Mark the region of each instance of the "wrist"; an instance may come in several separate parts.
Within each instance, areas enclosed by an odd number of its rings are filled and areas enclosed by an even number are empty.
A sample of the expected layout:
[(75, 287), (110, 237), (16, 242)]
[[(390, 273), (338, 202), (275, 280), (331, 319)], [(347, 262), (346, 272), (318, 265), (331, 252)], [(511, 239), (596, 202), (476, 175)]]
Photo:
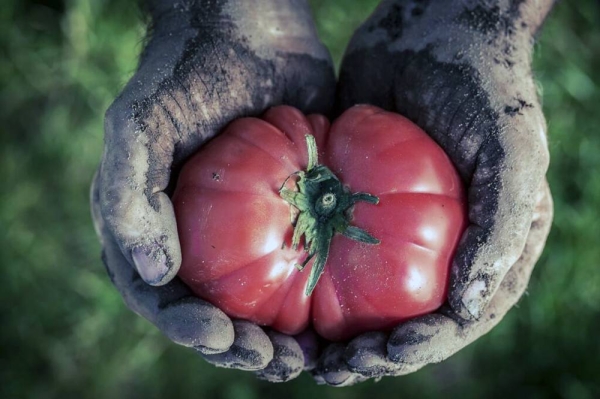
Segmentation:
[[(382, 28), (392, 33), (387, 36), (398, 41), (402, 35), (402, 41), (411, 40), (410, 36), (414, 36), (416, 42), (430, 42), (427, 38), (436, 36), (456, 41), (454, 37), (466, 33), (473, 36), (473, 40), (481, 39), (485, 41), (499, 34), (512, 35), (517, 35), (530, 41), (539, 30), (548, 14), (557, 0), (524, 0), (516, 2), (509, 0), (501, 0), (466, 2), (461, 1), (453, 2), (420, 2), (409, 0), (383, 0), (370, 18), (366, 25), (370, 32), (378, 28)], [(370, 21), (376, 21), (374, 26)]]
[(375, 11), (354, 35), (345, 54), (359, 53), (364, 50), (385, 54), (395, 57), (426, 52), (431, 54), (437, 61), (453, 64), (468, 64), (482, 71), (489, 69), (490, 64), (520, 65), (522, 71), (528, 71), (531, 58), (531, 53), (535, 35), (554, 4), (554, 0), (524, 0), (517, 2), (501, 0), (466, 2), (421, 2), (406, 0), (383, 0)]
[(144, 8), (152, 20), (152, 36), (169, 36), (189, 29), (201, 33), (200, 36), (222, 36), (233, 42), (246, 42), (250, 48), (257, 51), (266, 50), (265, 56), (270, 56), (275, 52), (308, 54), (318, 59), (329, 59), (329, 55), (325, 47), (320, 43), (307, 0), (198, 0), (194, 1), (168, 0), (142, 0)]

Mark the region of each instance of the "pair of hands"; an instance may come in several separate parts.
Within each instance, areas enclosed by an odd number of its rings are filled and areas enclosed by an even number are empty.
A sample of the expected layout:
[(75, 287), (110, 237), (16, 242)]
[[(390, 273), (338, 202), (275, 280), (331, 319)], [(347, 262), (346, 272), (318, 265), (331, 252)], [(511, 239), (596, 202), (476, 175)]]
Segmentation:
[[(544, 176), (548, 163), (546, 128), (529, 67), (533, 38), (552, 5), (552, 0), (540, 0), (443, 3), (405, 0), (384, 1), (354, 35), (344, 57), (337, 87), (330, 56), (317, 36), (308, 5), (304, 0), (200, 1), (147, 0), (153, 23), (152, 35), (142, 55), (138, 71), (107, 112), (105, 150), (92, 187), (92, 210), (107, 272), (130, 308), (150, 321), (175, 343), (194, 348), (216, 366), (253, 370), (268, 381), (286, 381), (310, 369), (317, 381), (333, 385), (347, 385), (373, 377), (411, 373), (429, 363), (440, 362), (490, 330), (520, 298), (545, 242), (552, 216), (552, 204)], [(436, 313), (409, 320), (388, 333), (366, 333), (345, 344), (322, 342), (311, 332), (292, 337), (240, 320), (232, 320), (220, 310), (195, 296), (175, 277), (182, 259), (170, 195), (176, 174), (183, 161), (236, 117), (259, 115), (273, 105), (289, 104), (307, 113), (338, 114), (356, 103), (368, 103), (403, 114), (423, 128), (446, 150), (468, 187), (469, 225), (459, 245), (452, 267), (448, 304)]]

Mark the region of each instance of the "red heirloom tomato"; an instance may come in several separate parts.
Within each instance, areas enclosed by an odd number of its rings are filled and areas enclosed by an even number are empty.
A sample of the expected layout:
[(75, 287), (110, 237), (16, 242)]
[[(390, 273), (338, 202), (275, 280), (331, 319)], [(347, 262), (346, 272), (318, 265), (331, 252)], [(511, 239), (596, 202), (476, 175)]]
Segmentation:
[[(182, 263), (179, 276), (197, 295), (211, 302), (233, 317), (246, 319), (288, 334), (300, 333), (311, 323), (320, 336), (334, 341), (347, 339), (366, 331), (388, 329), (407, 319), (434, 311), (446, 300), (449, 269), (455, 248), (466, 225), (464, 186), (447, 155), (428, 135), (406, 118), (371, 106), (361, 105), (349, 109), (330, 127), (325, 117), (313, 115), (306, 117), (293, 107), (281, 106), (270, 110), (261, 118), (244, 118), (233, 122), (219, 135), (208, 143), (184, 165), (173, 198), (182, 250)], [(317, 160), (312, 144), (319, 150)], [(307, 264), (302, 272), (296, 266)], [(314, 152), (309, 160), (309, 147)]]

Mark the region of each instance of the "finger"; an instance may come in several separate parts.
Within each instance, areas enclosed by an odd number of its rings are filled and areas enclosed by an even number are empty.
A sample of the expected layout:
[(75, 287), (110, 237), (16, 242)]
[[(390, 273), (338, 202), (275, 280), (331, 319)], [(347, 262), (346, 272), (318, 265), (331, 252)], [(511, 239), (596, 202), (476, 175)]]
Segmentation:
[(266, 368), (273, 358), (274, 354), (274, 347), (266, 333), (257, 325), (247, 321), (241, 320), (234, 320), (233, 324), (235, 339), (232, 345), (226, 352), (216, 354), (202, 355), (208, 362), (218, 367), (233, 368), (244, 370), (260, 370)]
[(102, 216), (109, 230), (119, 244), (127, 260), (134, 265), (145, 282), (152, 285), (161, 285), (171, 280), (178, 271), (181, 261), (181, 255), (173, 207), (168, 197), (164, 192), (169, 182), (173, 150), (173, 144), (168, 138), (170, 132), (162, 131), (160, 140), (158, 134), (133, 116), (133, 108), (122, 99), (118, 99), (107, 112), (105, 122), (105, 143), (106, 147), (99, 177), (100, 183), (99, 200)]
[(545, 183), (540, 190), (533, 221), (527, 239), (527, 244), (519, 260), (507, 274), (496, 294), (480, 320), (462, 324), (451, 314), (432, 314), (417, 318), (404, 323), (395, 329), (391, 335), (387, 348), (387, 353), (390, 360), (410, 365), (419, 368), (427, 364), (439, 362), (452, 355), (492, 329), (519, 299), (525, 290), (535, 263), (541, 254), (551, 225), (552, 215), (552, 203), (548, 187)]
[(135, 312), (150, 321), (155, 323), (159, 309), (170, 302), (186, 297), (192, 293), (183, 284), (177, 282), (167, 287), (154, 289), (146, 284), (132, 266), (125, 258), (110, 232), (101, 214), (100, 185), (101, 168), (93, 179), (91, 191), (92, 213), (95, 229), (103, 245), (102, 258), (107, 272), (112, 282), (120, 293), (128, 307)]
[(340, 387), (345, 386), (349, 386), (367, 379), (367, 378), (350, 370), (344, 358), (345, 349), (345, 345), (338, 343), (332, 343), (324, 350), (315, 368), (312, 373), (317, 383)]
[[(152, 37), (143, 52), (138, 70), (121, 94), (109, 108), (105, 117), (105, 148), (99, 178), (100, 187), (98, 201), (103, 220), (127, 261), (133, 265), (146, 283), (157, 286), (165, 284), (175, 276), (180, 266), (181, 256), (175, 218), (171, 203), (164, 191), (169, 183), (176, 142), (181, 141), (196, 119), (187, 116), (198, 114), (197, 110), (190, 107), (191, 96), (181, 80), (175, 78), (177, 66), (185, 62), (190, 63), (189, 51), (186, 47), (187, 39), (197, 32), (185, 21), (167, 17), (160, 21), (156, 18)], [(199, 119), (207, 119), (206, 125), (196, 126), (198, 141), (207, 138), (203, 128), (215, 122), (202, 113)], [(199, 91), (198, 96), (206, 94)]]
[(462, 332), (460, 325), (454, 320), (442, 314), (430, 314), (403, 323), (394, 330), (387, 345), (388, 358), (393, 362), (421, 367), (431, 363), (441, 362), (459, 349)]
[(221, 310), (207, 302), (192, 296), (188, 296), (168, 304), (159, 311), (156, 318), (156, 326), (172, 341), (182, 346), (193, 347), (203, 354), (210, 354), (221, 353), (229, 349), (234, 341), (234, 329), (231, 321)]
[(538, 191), (532, 188), (540, 186), (548, 165), (548, 155), (545, 137), (546, 125), (537, 104), (535, 108), (514, 116), (503, 114), (495, 126), (503, 126), (504, 132), (491, 136), (482, 143), (477, 156), (476, 164), (468, 189), (469, 224), (457, 249), (451, 269), (449, 303), (458, 315), (466, 319), (479, 319), (488, 303), (493, 297), (508, 270), (514, 265), (524, 248)]
[(319, 356), (320, 350), (321, 345), (320, 344), (321, 339), (313, 330), (309, 328), (294, 337), (302, 349), (304, 361), (304, 370), (310, 371), (316, 367)]
[(388, 375), (398, 375), (407, 374), (415, 370), (409, 365), (392, 361), (387, 355), (387, 346), (389, 338), (389, 333), (379, 332), (370, 332), (357, 337), (349, 342), (345, 350), (344, 359), (350, 371), (357, 373), (364, 377), (370, 378)]
[(162, 333), (177, 344), (189, 347), (194, 347), (203, 353), (214, 353), (226, 351), (232, 344), (234, 340), (234, 333), (231, 321), (221, 310), (198, 298), (194, 297), (186, 286), (177, 279), (162, 287), (152, 287), (144, 282), (123, 256), (113, 239), (105, 234), (104, 243), (103, 260), (110, 279), (119, 291), (128, 307), (157, 326)]
[(257, 376), (262, 379), (272, 382), (284, 382), (296, 378), (302, 371), (304, 367), (304, 358), (302, 349), (297, 341), (293, 337), (271, 330), (266, 333), (273, 346), (274, 351), (273, 358), (265, 368), (257, 372)]
[(484, 315), (484, 323), (469, 323), (465, 325), (465, 331), (474, 339), (486, 333), (499, 322), (502, 318), (517, 302), (525, 291), (535, 264), (541, 255), (552, 224), (553, 212), (553, 205), (550, 190), (545, 179), (538, 192), (536, 205), (525, 247), (519, 259), (505, 276)]
[(128, 307), (143, 317), (154, 323), (161, 308), (172, 302), (192, 294), (179, 280), (170, 286), (159, 288), (148, 286), (125, 257), (112, 234), (102, 214), (102, 196), (103, 186), (102, 177), (103, 169), (102, 165), (93, 180), (91, 197), (93, 218), (96, 231), (103, 245), (103, 260), (108, 274), (111, 280), (123, 297)]

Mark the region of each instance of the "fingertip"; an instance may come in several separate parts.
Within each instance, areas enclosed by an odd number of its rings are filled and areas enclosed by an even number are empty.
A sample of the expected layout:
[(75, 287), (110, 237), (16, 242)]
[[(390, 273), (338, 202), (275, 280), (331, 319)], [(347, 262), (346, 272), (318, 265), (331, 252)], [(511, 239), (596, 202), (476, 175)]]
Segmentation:
[(455, 253), (452, 265), (448, 295), (448, 303), (456, 315), (465, 321), (474, 321), (480, 318), (497, 287), (496, 279), (504, 275), (517, 258), (513, 260), (512, 249), (508, 247), (504, 241), (493, 244), (488, 241), (493, 241), (493, 228), (485, 228), (475, 224), (471, 224), (466, 229)]
[(272, 330), (267, 333), (274, 347), (274, 353), (273, 358), (265, 368), (256, 373), (258, 377), (270, 382), (285, 382), (295, 378), (301, 373), (304, 367), (304, 358), (302, 349), (297, 341), (292, 337)]
[(221, 310), (198, 298), (189, 296), (174, 302), (159, 311), (156, 320), (157, 327), (172, 341), (182, 346), (193, 347), (202, 353), (211, 354), (225, 352), (230, 348), (234, 341), (234, 329), (231, 321)]
[(440, 362), (455, 352), (462, 346), (466, 345), (460, 335), (460, 327), (455, 321), (444, 315), (434, 313), (410, 320), (400, 325), (393, 330), (387, 344), (387, 354), (391, 361), (402, 364), (416, 370), (427, 364)]
[(140, 245), (133, 248), (131, 252), (131, 256), (135, 267), (141, 278), (148, 284), (154, 286), (161, 286), (171, 281), (178, 271), (179, 265), (173, 263), (173, 259), (166, 254), (164, 249), (158, 246), (150, 247), (144, 245)]
[(386, 375), (393, 371), (397, 367), (387, 358), (387, 348), (388, 334), (383, 332), (370, 332), (358, 336), (348, 343), (344, 355), (346, 363), (351, 371), (361, 374), (362, 376), (371, 378)]
[(274, 352), (273, 344), (264, 331), (257, 325), (248, 321), (242, 320), (232, 320), (235, 337), (234, 341), (230, 348), (225, 352), (217, 354), (202, 355), (208, 362), (218, 367), (255, 371), (263, 369), (268, 366), (273, 358)]
[(350, 371), (344, 359), (344, 352), (345, 348), (343, 344), (333, 343), (328, 346), (323, 353), (320, 358), (316, 368), (312, 372), (318, 383), (324, 382), (325, 383), (332, 386), (345, 386), (352, 385), (358, 376), (359, 375), (351, 371)]
[(166, 284), (177, 274), (181, 261), (181, 256), (174, 210), (170, 198), (164, 191), (169, 184), (172, 159), (172, 151), (168, 150), (173, 144), (166, 135), (160, 146), (160, 152), (154, 151), (158, 144), (150, 142), (146, 131), (141, 132), (137, 123), (129, 117), (131, 111), (129, 102), (117, 99), (107, 111), (105, 118), (105, 141), (106, 146), (99, 172), (95, 178), (95, 186), (99, 188), (92, 198), (97, 204), (99, 217), (118, 245), (128, 262), (133, 265), (142, 279), (150, 285), (159, 286)]

